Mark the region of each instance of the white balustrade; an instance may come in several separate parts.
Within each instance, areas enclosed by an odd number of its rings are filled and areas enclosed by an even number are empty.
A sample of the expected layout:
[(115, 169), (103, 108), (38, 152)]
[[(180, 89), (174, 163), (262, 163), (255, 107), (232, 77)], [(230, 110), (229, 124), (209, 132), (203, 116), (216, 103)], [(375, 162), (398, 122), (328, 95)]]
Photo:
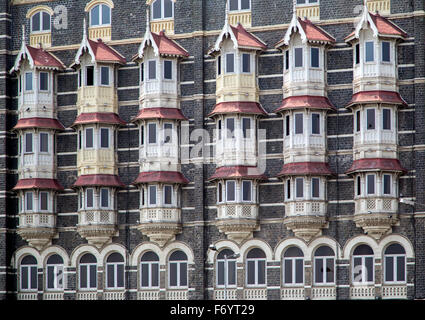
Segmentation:
[(104, 292), (103, 293), (103, 300), (124, 300), (125, 298), (125, 292), (123, 291), (106, 291)]
[(115, 211), (111, 210), (84, 210), (78, 212), (79, 216), (79, 220), (78, 224), (79, 226), (94, 225), (107, 225), (116, 224), (116, 215)]
[(19, 300), (36, 300), (38, 299), (38, 295), (37, 292), (30, 292), (26, 293), (24, 292), (20, 292), (22, 293), (18, 293), (17, 298)]
[(336, 288), (334, 287), (315, 287), (313, 288), (312, 289), (312, 300), (332, 300), (336, 299)]
[(140, 209), (140, 223), (159, 222), (170, 222), (179, 223), (181, 220), (181, 209), (177, 208), (167, 208), (161, 207), (159, 208), (144, 208)]
[(34, 213), (20, 213), (19, 216), (19, 228), (54, 228), (56, 219), (55, 215), (50, 213), (42, 213), (36, 212)]
[(263, 288), (245, 288), (243, 292), (243, 299), (246, 300), (267, 300), (267, 289)]
[(43, 300), (64, 300), (64, 293), (62, 292), (47, 292), (43, 293)]
[(159, 300), (160, 298), (160, 291), (158, 290), (142, 290), (137, 292), (137, 299), (140, 300)]
[(97, 293), (96, 291), (92, 291), (90, 292), (78, 292), (77, 295), (77, 300), (97, 300)]
[(223, 204), (218, 206), (217, 219), (247, 218), (252, 219), (256, 219), (258, 216), (258, 206), (255, 204)]
[(378, 213), (396, 213), (398, 209), (398, 198), (361, 198), (359, 199), (354, 199), (355, 207), (355, 214)]
[(214, 300), (237, 300), (237, 289), (217, 289), (215, 290), (214, 291)]
[(375, 297), (375, 287), (373, 286), (354, 286), (350, 288), (350, 298), (353, 299), (374, 299)]
[(305, 298), (305, 291), (304, 287), (300, 287), (296, 288), (282, 288), (281, 291), (281, 300), (304, 300)]
[(327, 211), (327, 203), (324, 201), (292, 201), (290, 202), (285, 202), (285, 216), (289, 217), (290, 216), (295, 216), (299, 215), (304, 216), (314, 215), (325, 216)]
[(407, 297), (407, 286), (405, 285), (384, 285), (382, 288), (382, 298), (385, 299), (406, 299)]
[(166, 293), (166, 300), (187, 300), (188, 298), (188, 290), (168, 290)]

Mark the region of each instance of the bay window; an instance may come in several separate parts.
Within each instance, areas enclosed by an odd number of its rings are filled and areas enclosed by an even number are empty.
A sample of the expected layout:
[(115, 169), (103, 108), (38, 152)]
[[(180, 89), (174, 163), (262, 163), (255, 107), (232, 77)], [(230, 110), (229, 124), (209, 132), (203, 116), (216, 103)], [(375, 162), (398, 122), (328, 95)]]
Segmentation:
[(390, 42), (384, 41), (382, 43), (382, 62), (391, 62), (390, 47)]
[(45, 72), (40, 72), (39, 75), (39, 90), (42, 91), (48, 91), (49, 89), (49, 73)]
[(391, 130), (391, 110), (389, 109), (382, 109), (382, 114), (383, 126), (383, 130)]
[(165, 205), (170, 205), (172, 204), (172, 200), (173, 186), (169, 185), (165, 185), (163, 189), (163, 196), (164, 200), (163, 200)]
[(109, 208), (109, 189), (105, 188), (101, 188), (100, 191), (100, 207), (105, 208)]
[(370, 130), (374, 130), (375, 128), (375, 109), (367, 109), (366, 115), (367, 117), (367, 129)]
[(105, 66), (102, 66), (100, 69), (100, 73), (101, 79), (100, 78), (101, 82), (100, 80), (101, 85), (108, 86), (109, 86), (110, 82), (109, 75), (109, 67)]
[(248, 201), (246, 202), (252, 201), (252, 182), (250, 181), (242, 181), (242, 201)]
[(33, 89), (33, 83), (32, 78), (33, 80), (33, 76), (32, 72), (26, 72), (25, 75), (25, 91), (32, 91)]
[(148, 140), (149, 144), (156, 144), (157, 142), (156, 125), (156, 123), (149, 123), (148, 126)]
[(251, 55), (249, 54), (243, 53), (242, 56), (242, 73), (250, 73), (251, 71)]
[(164, 60), (164, 79), (171, 80), (172, 80), (172, 61), (170, 60)]
[(374, 42), (372, 41), (368, 41), (366, 42), (365, 43), (365, 62), (373, 62), (374, 60)]
[(47, 32), (51, 30), (51, 18), (49, 13), (44, 11), (42, 11), (35, 13), (31, 18), (31, 33), (43, 32)]
[(149, 186), (148, 190), (149, 192), (149, 197), (148, 195), (149, 201), (149, 205), (156, 205), (157, 201), (156, 202), (157, 194), (157, 186), (153, 185), (154, 186)]
[(296, 178), (295, 182), (296, 186), (296, 197), (299, 198), (303, 198), (304, 194), (303, 195), (304, 183), (304, 179), (302, 178)]
[(33, 192), (26, 192), (25, 195), (25, 206), (27, 211), (33, 211), (33, 200), (34, 202), (33, 195), (34, 195)]
[(233, 73), (235, 72), (234, 67), (234, 60), (235, 56), (234, 53), (229, 53), (227, 54), (226, 55), (226, 73)]
[(296, 114), (295, 115), (295, 119), (294, 123), (295, 127), (295, 134), (303, 134), (303, 115), (302, 113), (298, 113)]
[(320, 184), (320, 179), (318, 178), (312, 178), (311, 180), (311, 184), (312, 198), (319, 198), (320, 196), (319, 188)]
[(90, 188), (88, 188), (85, 195), (86, 197), (86, 208), (93, 208), (94, 206), (94, 189)]
[(383, 176), (383, 194), (386, 195), (391, 195), (391, 175), (385, 174)]
[(94, 146), (94, 129), (92, 128), (86, 128), (85, 131), (85, 148), (93, 148)]
[(375, 175), (373, 174), (366, 176), (367, 182), (367, 193), (368, 195), (373, 194), (375, 194)]
[(49, 152), (49, 144), (48, 140), (49, 138), (49, 134), (44, 132), (43, 132), (39, 134), (39, 139), (40, 147), (39, 145), (40, 152)]
[(320, 134), (320, 114), (314, 113), (312, 113), (311, 118), (312, 128), (311, 126), (312, 134)]
[(156, 78), (156, 62), (155, 60), (151, 60), (149, 61), (148, 62), (148, 80), (155, 80)]
[(310, 53), (311, 51), (311, 67), (314, 68), (319, 68), (319, 48), (312, 47)]
[(303, 48), (295, 48), (294, 51), (294, 64), (295, 68), (299, 68), (303, 67)]
[(226, 201), (231, 202), (236, 201), (236, 181), (226, 181)]
[(49, 198), (49, 194), (50, 193), (42, 191), (44, 192), (39, 192), (39, 203), (40, 201), (39, 207), (41, 211), (48, 211), (49, 207), (48, 209)]

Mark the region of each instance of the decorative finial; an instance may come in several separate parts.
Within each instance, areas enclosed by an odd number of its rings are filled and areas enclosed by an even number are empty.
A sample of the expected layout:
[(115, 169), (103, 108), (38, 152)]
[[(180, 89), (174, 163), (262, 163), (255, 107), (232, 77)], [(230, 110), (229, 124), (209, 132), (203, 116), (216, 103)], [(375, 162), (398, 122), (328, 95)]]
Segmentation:
[(22, 43), (25, 44), (26, 44), (25, 29), (25, 25), (22, 25)]
[(149, 31), (150, 33), (150, 17), (149, 6), (147, 6), (146, 11), (146, 32), (148, 32)]
[(293, 0), (293, 15), (296, 16), (296, 10), (297, 0)]
[(83, 22), (83, 39), (86, 39), (87, 38), (86, 27), (86, 20), (84, 17)]
[(229, 1), (226, 0), (225, 13), (225, 24), (228, 24), (229, 22)]

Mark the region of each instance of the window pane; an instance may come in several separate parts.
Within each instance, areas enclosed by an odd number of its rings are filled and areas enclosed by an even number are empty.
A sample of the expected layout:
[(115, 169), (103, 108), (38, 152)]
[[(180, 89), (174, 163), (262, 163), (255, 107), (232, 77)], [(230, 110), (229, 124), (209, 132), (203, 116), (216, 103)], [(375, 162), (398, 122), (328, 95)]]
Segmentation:
[(109, 287), (110, 288), (115, 286), (114, 283), (114, 265), (108, 264), (107, 267), (107, 287)]
[(242, 56), (243, 68), (243, 72), (248, 73), (252, 72), (250, 70), (250, 55), (248, 54), (243, 54)]
[(226, 54), (226, 73), (230, 73), (234, 72), (234, 55), (233, 53), (231, 54)]
[(290, 134), (290, 117), (288, 114), (286, 117), (286, 136), (289, 136)]
[(21, 289), (28, 289), (29, 287), (29, 280), (28, 275), (29, 267), (21, 267)]
[(110, 10), (109, 6), (105, 5), (102, 5), (102, 24), (110, 24), (111, 20), (110, 14)]
[(367, 275), (367, 281), (369, 282), (373, 281), (373, 258), (371, 257), (366, 257), (365, 259), (365, 263), (367, 274), (365, 275), (365, 279)]
[(312, 197), (317, 198), (319, 197), (319, 182), (320, 182), (319, 178), (312, 178)]
[(57, 274), (56, 272), (57, 287), (59, 288), (63, 288), (63, 268), (62, 266), (58, 266), (57, 268), (56, 266)]
[(101, 189), (101, 206), (104, 207), (109, 207), (109, 190), (107, 189)]
[(187, 263), (180, 263), (180, 286), (187, 286)]
[(392, 257), (385, 257), (385, 281), (392, 282), (390, 281), (394, 281), (394, 258)]
[(285, 51), (285, 70), (288, 70), (289, 68), (289, 50)]
[(229, 118), (226, 120), (227, 132), (227, 138), (234, 138), (234, 130), (235, 122), (234, 118)]
[(155, 205), (156, 203), (156, 186), (149, 186), (149, 204), (151, 205)]
[(296, 271), (295, 275), (296, 279), (295, 278), (295, 283), (303, 283), (303, 260), (301, 259), (296, 259), (295, 264)]
[(25, 89), (26, 91), (30, 91), (33, 90), (32, 79), (32, 72), (27, 72), (29, 73), (25, 73)]
[(318, 283), (323, 283), (323, 259), (315, 259), (315, 282)]
[(172, 186), (165, 186), (164, 189), (164, 203), (167, 204), (171, 204), (172, 202)]
[(144, 287), (148, 287), (149, 285), (149, 264), (145, 263), (142, 263), (141, 266), (141, 286)]
[(151, 273), (152, 281), (151, 285), (155, 287), (158, 287), (159, 285), (159, 264), (157, 263), (152, 263), (151, 266)]
[(171, 0), (164, 0), (164, 18), (169, 18), (173, 17), (173, 4)]
[(94, 84), (94, 67), (92, 66), (88, 66), (86, 69), (86, 86), (93, 86)]
[(118, 266), (117, 264), (117, 286), (120, 287), (124, 287), (124, 266), (123, 264), (119, 264)]
[(153, 19), (160, 19), (161, 17), (161, 0), (158, 0), (153, 3)]
[(109, 85), (109, 68), (107, 67), (101, 67), (101, 84), (104, 85)]
[(156, 79), (156, 61), (149, 61), (149, 79), (151, 80)]
[(244, 181), (242, 182), (243, 196), (243, 201), (251, 201), (251, 192), (252, 188), (251, 185), (251, 181)]
[(30, 268), (31, 276), (30, 274), (31, 280), (31, 289), (37, 289), (38, 285), (37, 287), (37, 267), (35, 266), (31, 266)]
[(101, 128), (101, 132), (100, 130), (101, 136), (101, 147), (104, 148), (109, 148), (109, 129), (105, 128)]
[(250, 0), (241, 0), (241, 10), (246, 10), (250, 9)]
[(92, 26), (95, 25), (99, 25), (100, 23), (100, 5), (96, 5), (91, 11), (91, 19), (90, 21)]
[(177, 286), (177, 263), (170, 263), (170, 286)]
[(93, 130), (92, 128), (88, 128), (87, 130), (86, 128), (86, 148), (93, 148)]
[(251, 119), (247, 118), (243, 118), (242, 120), (243, 138), (250, 138), (251, 136)]
[(235, 285), (236, 283), (236, 262), (234, 261), (228, 261), (228, 284), (231, 285)]
[(397, 281), (405, 281), (405, 257), (399, 257), (401, 256), (397, 257)]
[(303, 114), (295, 114), (295, 134), (302, 134), (303, 132)]
[(49, 289), (53, 289), (54, 287), (54, 267), (52, 266), (48, 266), (47, 269), (47, 288)]
[(90, 288), (96, 288), (97, 284), (97, 266), (95, 265), (90, 265)]
[(296, 181), (296, 197), (303, 197), (303, 178), (297, 178)]
[(164, 126), (164, 143), (171, 143), (172, 141), (172, 124), (170, 123), (165, 123)]
[(222, 196), (223, 198), (222, 192), (223, 194), (222, 189), (222, 185), (220, 182), (218, 185), (218, 201), (221, 202), (222, 202)]
[(317, 48), (311, 48), (311, 67), (318, 68), (319, 66), (319, 49)]
[(26, 209), (29, 210), (33, 210), (33, 194), (32, 192), (28, 192), (27, 194), (26, 192)]
[(32, 144), (32, 135), (31, 133), (27, 133), (26, 135), (25, 133), (25, 152), (31, 152), (33, 151)]
[(149, 139), (149, 143), (156, 143), (156, 124), (154, 123), (150, 123), (148, 126)]
[(172, 79), (172, 61), (168, 60), (165, 60), (164, 63), (164, 79)]
[(93, 207), (93, 189), (87, 189), (86, 196), (86, 206), (89, 207)]
[(229, 10), (238, 10), (238, 1), (240, 0), (229, 0)]
[(80, 288), (87, 288), (87, 270), (87, 266), (85, 265), (81, 265), (80, 268), (80, 275), (79, 273), (80, 281)]
[(257, 272), (258, 276), (258, 283), (256, 284), (265, 284), (265, 261), (263, 260), (259, 260), (258, 263), (258, 268)]
[(368, 130), (372, 130), (375, 129), (375, 109), (367, 109), (367, 128)]
[(227, 201), (235, 201), (235, 181), (227, 181), (226, 185), (227, 197)]
[(357, 111), (356, 114), (356, 131), (359, 132), (361, 127), (361, 120), (360, 111)]
[(286, 184), (287, 190), (287, 199), (290, 199), (291, 197), (291, 181), (289, 180), (288, 179)]
[(320, 134), (320, 114), (313, 113), (312, 116), (312, 134)]
[(383, 129), (386, 130), (391, 130), (391, 110), (389, 109), (383, 109)]
[(330, 258), (329, 258), (327, 259), (326, 260), (326, 268), (325, 272), (326, 276), (326, 282), (329, 283), (333, 283), (334, 281), (334, 259)]
[(390, 62), (390, 43), (388, 42), (382, 42), (382, 61), (385, 62)]
[(41, 13), (39, 12), (35, 14), (34, 14), (32, 18), (32, 31), (40, 31), (40, 25)]
[(367, 184), (368, 192), (366, 193), (370, 194), (374, 194), (375, 192), (375, 176), (373, 175), (367, 175)]
[(374, 61), (374, 42), (367, 42), (365, 43), (366, 57), (366, 62), (369, 62)]
[(297, 4), (305, 4), (306, 2), (306, 0), (297, 0)]
[(359, 175), (357, 178), (357, 195), (361, 195), (361, 178)]
[(40, 75), (40, 90), (42, 90), (47, 91), (48, 89), (48, 76), (49, 74), (45, 72), (41, 72)]
[(48, 134), (46, 133), (40, 133), (40, 152), (48, 152)]
[(358, 64), (360, 63), (360, 45), (358, 44), (356, 44), (355, 49), (355, 63)]
[(288, 284), (292, 283), (292, 260), (285, 259), (284, 262), (284, 282)]
[(255, 261), (251, 261), (253, 260), (247, 262), (247, 284), (255, 284)]
[(218, 56), (217, 61), (217, 74), (220, 75), (221, 73), (221, 56)]
[(40, 192), (40, 209), (43, 210), (48, 210), (48, 193), (46, 192)]
[(384, 189), (383, 187), (384, 194), (391, 194), (391, 176), (389, 175), (383, 175), (383, 179)]
[(50, 16), (47, 12), (43, 12), (43, 31), (47, 31), (50, 30)]
[(224, 261), (218, 261), (217, 264), (217, 285), (224, 285)]
[(294, 52), (295, 56), (295, 67), (302, 67), (303, 65), (303, 48), (295, 48)]

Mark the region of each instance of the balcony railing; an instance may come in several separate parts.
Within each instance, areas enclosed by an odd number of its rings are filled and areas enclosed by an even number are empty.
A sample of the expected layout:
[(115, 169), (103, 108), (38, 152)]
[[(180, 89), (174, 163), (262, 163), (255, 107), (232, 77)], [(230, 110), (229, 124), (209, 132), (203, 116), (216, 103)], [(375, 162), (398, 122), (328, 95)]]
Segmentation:
[(239, 23), (243, 25), (246, 29), (246, 27), (251, 27), (251, 11), (244, 11), (240, 12), (230, 12), (229, 15), (229, 23), (234, 26), (235, 26)]
[(166, 293), (166, 300), (188, 300), (188, 291), (187, 289), (185, 290), (168, 290)]
[(106, 291), (104, 292), (103, 293), (103, 300), (124, 300), (125, 298), (125, 292), (123, 291)]
[(158, 290), (142, 290), (137, 292), (137, 299), (140, 300), (159, 300), (160, 298), (160, 291)]
[(258, 215), (258, 206), (255, 204), (222, 204), (218, 206), (218, 210), (217, 219), (235, 219), (239, 218), (239, 219), (243, 218), (250, 219), (257, 219)]
[(355, 214), (379, 213), (397, 213), (398, 207), (398, 198), (361, 198), (359, 199), (354, 199), (355, 207)]
[(350, 298), (353, 299), (374, 299), (375, 297), (375, 287), (373, 286), (354, 286), (350, 288)]
[(406, 299), (407, 297), (407, 286), (405, 285), (383, 285), (382, 290), (382, 298), (385, 299)]
[(332, 300), (336, 299), (336, 288), (334, 287), (316, 287), (312, 288), (312, 299), (315, 300)]
[(144, 208), (140, 209), (140, 223), (147, 223), (164, 222), (168, 222), (179, 223), (181, 220), (181, 209), (177, 208), (167, 208), (162, 207), (158, 208)]
[(47, 48), (51, 47), (51, 32), (45, 32), (41, 33), (38, 33), (30, 34), (30, 46), (37, 47), (41, 44), (43, 48)]
[(237, 289), (215, 289), (214, 292), (214, 300), (237, 300)]
[(267, 300), (267, 289), (263, 288), (248, 288), (243, 290), (243, 299), (246, 300)]
[(159, 33), (164, 30), (167, 35), (171, 35), (174, 34), (174, 19), (168, 19), (166, 20), (162, 20), (152, 21), (151, 20), (150, 25), (152, 32), (157, 33)]
[(90, 292), (78, 292), (77, 295), (77, 300), (97, 300), (97, 291), (94, 291)]
[(19, 228), (54, 228), (56, 224), (56, 218), (54, 214), (52, 213), (41, 213), (36, 212), (32, 213), (20, 213), (19, 216)]
[(30, 292), (26, 293), (23, 292), (19, 293), (18, 292), (17, 299), (20, 300), (37, 300), (38, 298), (38, 293), (36, 292)]
[(111, 26), (103, 26), (99, 27), (90, 27), (88, 31), (89, 31), (89, 39), (97, 41), (95, 40), (101, 39), (104, 41), (110, 41), (111, 39)]
[(290, 216), (296, 216), (300, 215), (304, 216), (315, 215), (325, 216), (327, 211), (327, 202), (323, 201), (303, 201), (299, 201), (285, 202), (285, 216), (289, 217)]
[(83, 113), (102, 112), (109, 112), (118, 113), (118, 100), (115, 88), (112, 86), (88, 86), (90, 87), (85, 86), (78, 89), (77, 101), (78, 111), (79, 114)]
[(141, 146), (139, 150), (139, 155), (140, 159), (149, 158), (166, 158), (167, 162), (171, 160), (173, 162), (178, 162), (178, 146), (174, 144), (169, 143), (165, 144), (157, 145), (158, 144), (153, 145)]
[(47, 292), (43, 293), (43, 300), (64, 300), (64, 293), (62, 292)]
[(320, 5), (316, 4), (314, 5), (297, 5), (296, 10), (296, 12), (297, 16), (302, 18), (306, 17), (310, 20), (320, 20)]
[(116, 212), (113, 210), (83, 210), (85, 211), (80, 211), (78, 212), (79, 216), (78, 226), (99, 225), (112, 225), (116, 224)]
[(367, 4), (369, 11), (373, 12), (373, 13), (377, 11), (382, 15), (390, 14), (391, 1), (389, 0), (368, 0), (367, 3)]
[(305, 298), (305, 291), (304, 287), (300, 287), (296, 288), (282, 288), (281, 291), (281, 300), (304, 300)]

